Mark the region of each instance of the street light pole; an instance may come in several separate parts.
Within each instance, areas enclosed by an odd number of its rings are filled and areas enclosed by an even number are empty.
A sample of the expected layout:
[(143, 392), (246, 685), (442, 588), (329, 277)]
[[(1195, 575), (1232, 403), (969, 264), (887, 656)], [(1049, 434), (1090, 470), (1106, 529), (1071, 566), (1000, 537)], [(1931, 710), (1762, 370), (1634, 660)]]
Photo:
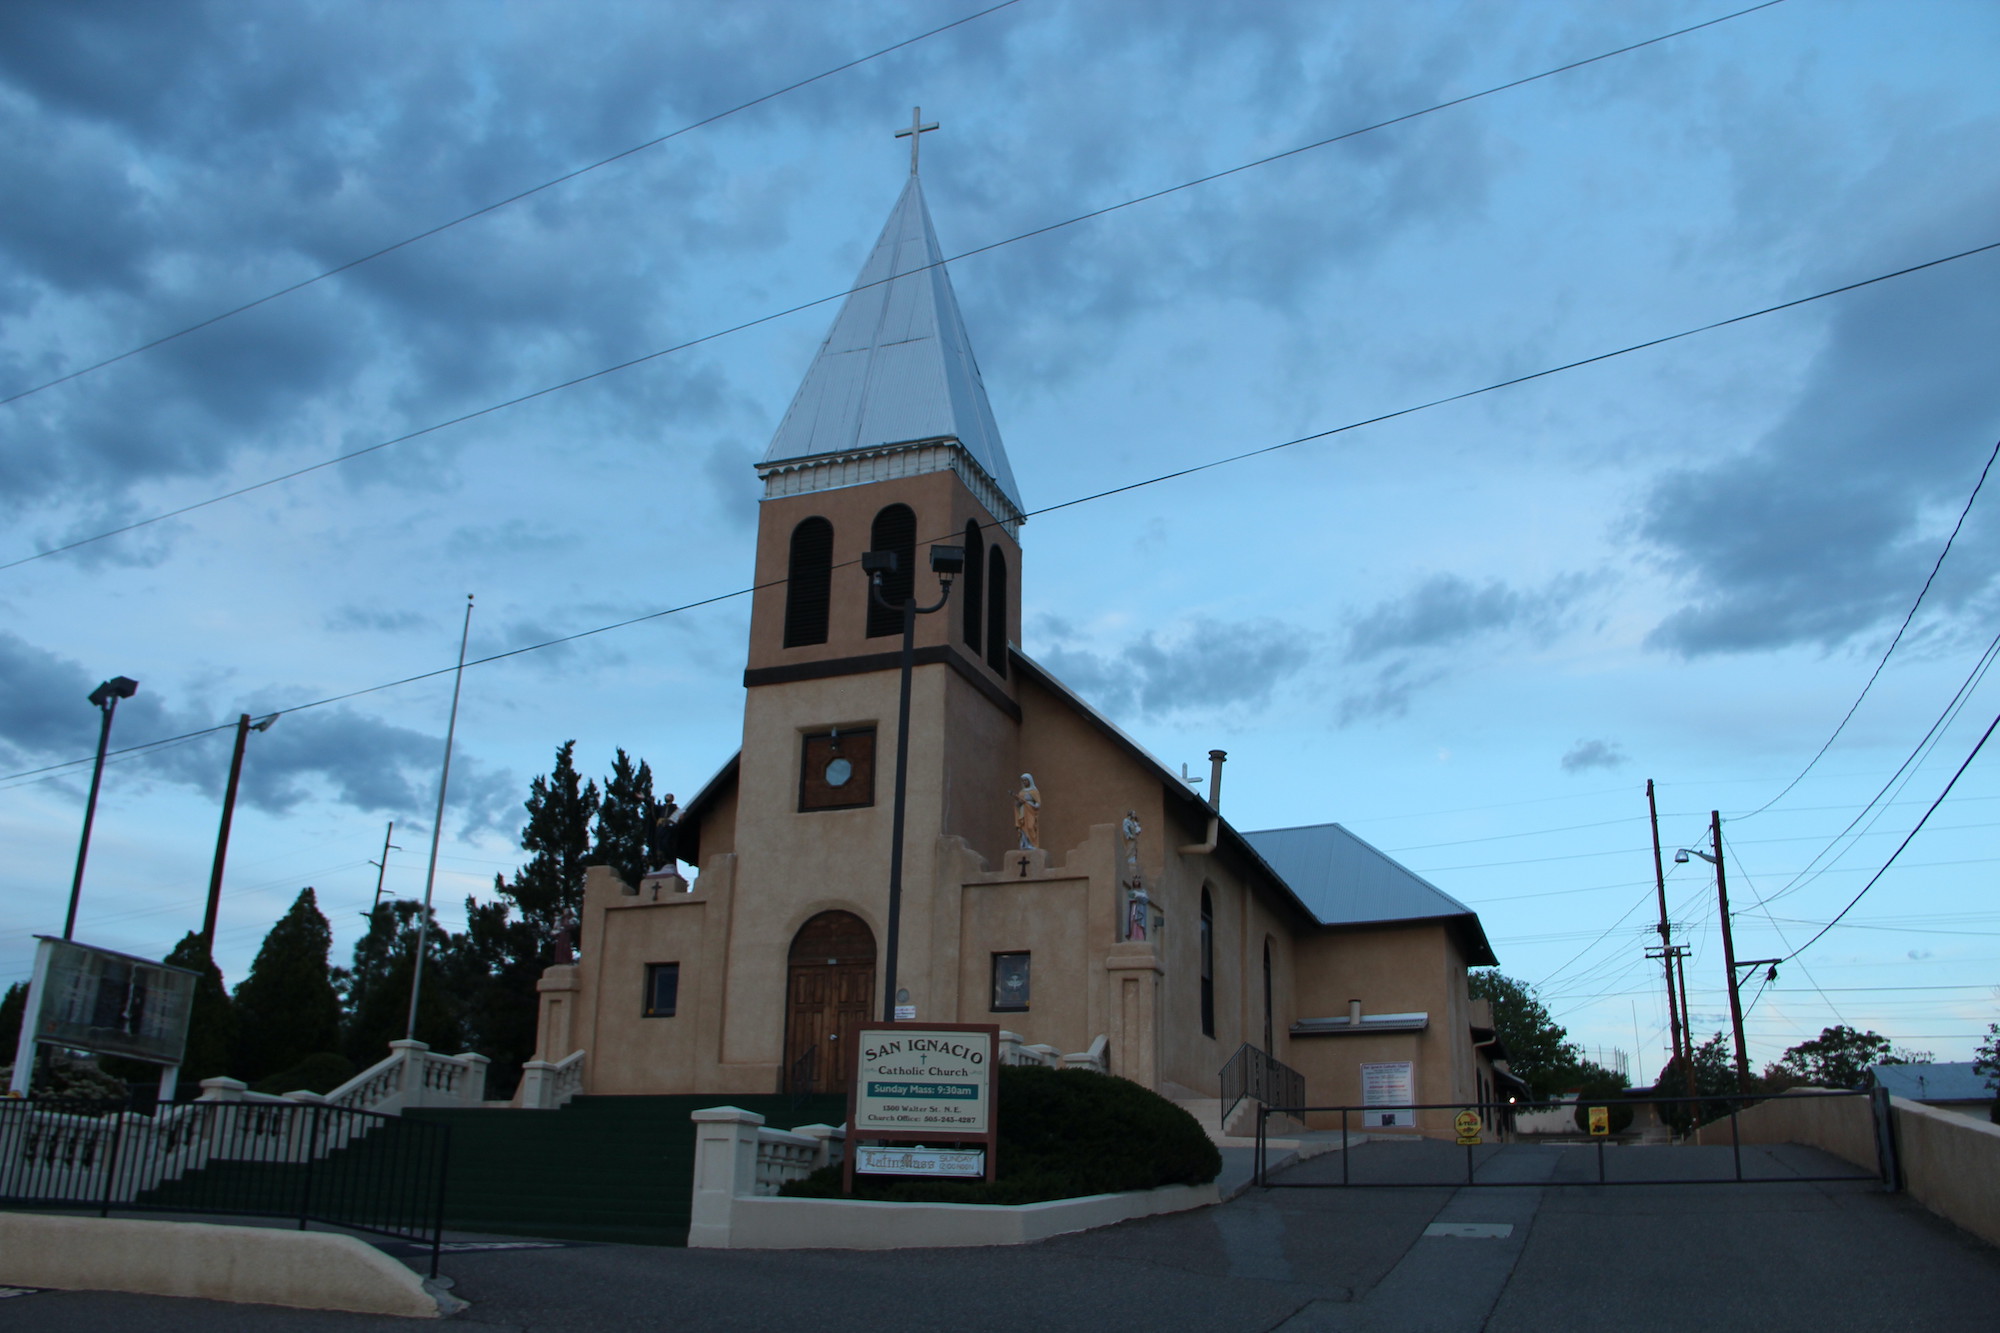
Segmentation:
[(277, 721), (278, 714), (271, 714), (253, 723), (250, 714), (239, 714), (230, 769), (226, 785), (217, 845), (213, 863), (201, 937), (204, 956), (212, 961), (214, 935), (217, 921), (221, 888), (235, 805), (249, 730), (266, 731)]
[(898, 558), (895, 552), (868, 552), (861, 563), (870, 580), (870, 598), (887, 609), (901, 609), (902, 635), (896, 760), (892, 808), (892, 829), (885, 950), (883, 1022), (896, 1022), (896, 1012), (909, 733), (916, 616), (940, 611), (949, 599), (953, 576), (963, 570), (963, 548), (937, 545), (931, 546), (931, 566), (939, 576), (942, 589), (939, 600), (929, 607), (917, 607), (914, 595), (906, 596), (897, 608), (882, 593), (882, 575), (896, 572)]
[(72, 938), (103, 769), (113, 717), (119, 699), (133, 697), (140, 683), (125, 676), (117, 676), (100, 684), (88, 697), (90, 702), (99, 707), (102, 715), (99, 739), (63, 934), (66, 941)]
[(446, 800), (450, 764), (455, 735), (456, 716), (458, 712), (474, 596), (468, 594), (444, 751), (422, 908), (417, 936), (405, 1039), (415, 1040), (429, 922)]

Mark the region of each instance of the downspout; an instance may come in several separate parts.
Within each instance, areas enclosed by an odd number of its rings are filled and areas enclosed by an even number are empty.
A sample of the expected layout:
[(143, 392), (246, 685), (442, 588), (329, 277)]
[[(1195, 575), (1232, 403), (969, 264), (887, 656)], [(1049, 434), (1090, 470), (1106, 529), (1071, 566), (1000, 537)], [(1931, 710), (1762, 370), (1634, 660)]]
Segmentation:
[(1182, 845), (1177, 849), (1181, 854), (1192, 855), (1212, 854), (1216, 849), (1219, 833), (1219, 803), (1223, 764), (1227, 758), (1225, 750), (1214, 749), (1209, 752), (1211, 767), (1208, 803), (1211, 811), (1204, 843)]

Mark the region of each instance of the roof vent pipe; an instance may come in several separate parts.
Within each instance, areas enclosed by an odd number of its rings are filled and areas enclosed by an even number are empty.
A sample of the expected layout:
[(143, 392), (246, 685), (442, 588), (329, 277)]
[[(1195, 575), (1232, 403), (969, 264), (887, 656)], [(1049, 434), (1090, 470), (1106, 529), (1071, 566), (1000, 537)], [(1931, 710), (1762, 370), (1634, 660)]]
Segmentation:
[(1358, 999), (1350, 999), (1348, 1003), (1348, 1021), (1350, 1029), (1358, 1029), (1362, 1022), (1362, 1001)]
[(1226, 752), (1220, 749), (1212, 749), (1209, 753), (1211, 768), (1208, 802), (1211, 811), (1204, 843), (1183, 845), (1178, 849), (1181, 854), (1200, 855), (1213, 853), (1217, 845), (1219, 833), (1219, 802), (1223, 765), (1226, 760)]

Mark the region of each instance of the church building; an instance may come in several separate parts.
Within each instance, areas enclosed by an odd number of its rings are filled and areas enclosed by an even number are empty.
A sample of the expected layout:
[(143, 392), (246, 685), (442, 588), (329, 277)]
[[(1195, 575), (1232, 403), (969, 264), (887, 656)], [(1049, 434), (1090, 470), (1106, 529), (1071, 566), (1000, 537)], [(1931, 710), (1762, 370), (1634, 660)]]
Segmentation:
[[(656, 874), (633, 886), (602, 866), (589, 871), (578, 961), (550, 968), (541, 983), (537, 1061), (582, 1057), (582, 1089), (591, 1094), (845, 1092), (844, 1030), (885, 1016), (999, 1025), (1017, 1056), (1101, 1069), (1183, 1100), (1216, 1098), (1219, 1070), (1247, 1043), (1300, 1072), (1312, 1105), (1496, 1100), (1491, 1021), (1467, 997), (1466, 968), (1496, 962), (1476, 914), (1334, 824), (1244, 833), (1220, 813), (1224, 753), (1215, 750), (1204, 796), (1021, 651), (1021, 606), (1031, 582), (1021, 498), (934, 233), (913, 158), (908, 182), (764, 456), (741, 749), (681, 811), (676, 856), (697, 874)], [(905, 599), (942, 609), (914, 617), (900, 912), (891, 932), (889, 893)], [(956, 575), (933, 569), (936, 547), (962, 551)], [(1423, 1114), (1421, 1132), (1450, 1134), (1449, 1111)], [(884, 994), (892, 947), (896, 994)]]

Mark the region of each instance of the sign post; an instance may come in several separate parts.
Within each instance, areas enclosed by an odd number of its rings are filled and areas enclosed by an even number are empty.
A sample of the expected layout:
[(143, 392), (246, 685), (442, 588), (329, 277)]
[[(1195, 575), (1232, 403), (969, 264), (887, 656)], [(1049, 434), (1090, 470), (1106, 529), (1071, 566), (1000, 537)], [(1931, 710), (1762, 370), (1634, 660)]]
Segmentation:
[(850, 1061), (847, 1153), (844, 1170), (844, 1191), (852, 1194), (854, 1173), (995, 1180), (997, 1171), (996, 1071), (999, 1028), (991, 1025), (904, 1022), (865, 1024), (855, 1029), (847, 1046)]

